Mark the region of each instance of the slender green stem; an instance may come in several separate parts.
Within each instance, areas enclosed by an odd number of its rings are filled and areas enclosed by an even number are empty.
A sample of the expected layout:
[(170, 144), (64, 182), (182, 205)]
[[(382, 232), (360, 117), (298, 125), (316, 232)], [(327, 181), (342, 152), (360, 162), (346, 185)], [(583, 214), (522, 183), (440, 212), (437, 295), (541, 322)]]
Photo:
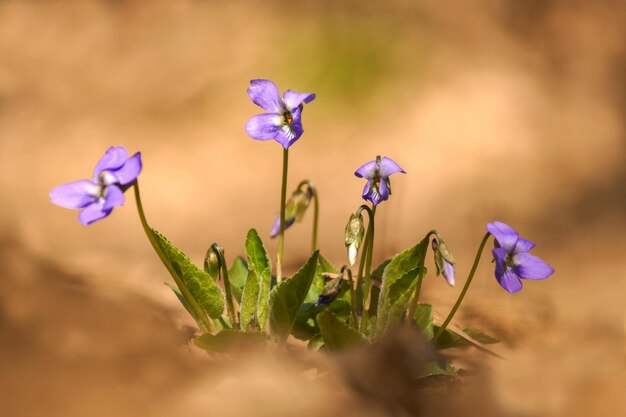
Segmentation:
[(344, 266), (341, 270), (342, 280), (344, 273), (347, 273), (350, 287), (349, 290), (350, 290), (351, 308), (353, 324), (354, 329), (357, 330), (359, 325), (358, 318), (357, 306), (355, 293), (354, 284), (352, 273), (350, 267)]
[(490, 235), (488, 231), (483, 238), (479, 247), (471, 270), (469, 274), (465, 284), (455, 304), (445, 320), (435, 334), (433, 338), (434, 343), (437, 339), (443, 332), (454, 316), (464, 298), (473, 278), (480, 260), (484, 247)]
[[(363, 313), (364, 305), (363, 271), (364, 271), (370, 248), (370, 242), (373, 238), (374, 224), (374, 213), (367, 205), (361, 205), (357, 210), (356, 215), (359, 216), (363, 210), (368, 212), (369, 223), (368, 224), (368, 228), (366, 232), (365, 237), (362, 243), (363, 251), (361, 252), (356, 284), (356, 296), (359, 315)], [(371, 256), (370, 261), (371, 263)]]
[(319, 219), (319, 199), (317, 191), (315, 186), (313, 182), (309, 180), (304, 180), (298, 185), (298, 189), (305, 185), (306, 185), (312, 194), (312, 198), (314, 202), (314, 207), (312, 233), (311, 253), (318, 249), (317, 244), (318, 227)]
[(226, 301), (227, 311), (231, 322), (232, 328), (237, 328), (237, 318), (228, 274), (228, 270), (224, 252), (222, 247), (215, 243), (211, 247), (218, 256), (220, 261), (221, 273), (222, 278), (223, 278)]
[(417, 306), (421, 289), (423, 278), (425, 274), (425, 270), (424, 266), (425, 262), (425, 257), (428, 249), (428, 245), (431, 235), (437, 234), (437, 230), (430, 230), (420, 243), (420, 258), (418, 264), (419, 272), (418, 280), (416, 284), (415, 291), (409, 307), (407, 321), (410, 324), (415, 313)]
[(147, 237), (156, 253), (173, 278), (183, 297), (193, 312), (192, 315), (196, 320), (202, 331), (213, 331), (213, 326), (211, 320), (186, 287), (174, 269), (157, 241), (153, 232), (146, 219), (141, 199), (138, 182), (137, 180), (134, 184), (134, 190), (136, 205), (142, 226)]
[(364, 331), (368, 321), (368, 311), (365, 307), (370, 294), (371, 284), (371, 267), (374, 248), (375, 224), (376, 205), (372, 205), (369, 221), (368, 230), (370, 237), (368, 244), (368, 248), (365, 267), (364, 290), (363, 301), (363, 312), (361, 322), (361, 331)]
[(277, 258), (277, 282), (280, 283), (282, 279), (282, 263), (284, 247), (285, 221), (286, 188), (287, 188), (288, 159), (288, 149), (283, 149), (283, 158), (282, 181), (281, 190), (280, 213), (280, 228)]

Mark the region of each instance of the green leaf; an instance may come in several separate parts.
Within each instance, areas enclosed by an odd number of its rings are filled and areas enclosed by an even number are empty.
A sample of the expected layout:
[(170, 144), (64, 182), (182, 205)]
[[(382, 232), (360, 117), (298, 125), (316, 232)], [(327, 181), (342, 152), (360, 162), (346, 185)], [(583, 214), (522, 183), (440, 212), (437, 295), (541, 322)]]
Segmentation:
[(486, 334), (480, 330), (475, 328), (469, 327), (464, 327), (463, 330), (466, 334), (473, 338), (474, 340), (483, 344), (492, 344), (499, 343), (500, 340), (491, 336)]
[(316, 251), (299, 270), (290, 278), (286, 279), (280, 283), (271, 291), (269, 299), (269, 310), (270, 328), (272, 336), (279, 341), (285, 341), (289, 335), (296, 319), (296, 317), (306, 297), (314, 277), (319, 256), (319, 251)]
[(404, 276), (394, 281), (388, 288), (385, 298), (381, 298), (382, 303), (379, 302), (379, 313), (376, 325), (376, 332), (378, 336), (382, 336), (386, 330), (395, 324), (401, 317), (408, 303), (418, 279), (419, 273), (419, 267), (407, 272)]
[(246, 282), (248, 275), (248, 267), (246, 261), (240, 256), (233, 261), (231, 266), (228, 271), (229, 278), (231, 285), (232, 294), (236, 299), (238, 303), (241, 303), (242, 292)]
[(268, 313), (268, 302), (272, 276), (271, 275), (271, 266), (268, 253), (264, 246), (262, 241), (255, 229), (250, 229), (245, 243), (245, 251), (248, 261), (249, 275), (255, 275), (258, 282), (258, 297), (256, 311), (257, 320), (261, 329), (264, 328)]
[(387, 266), (391, 261), (391, 258), (386, 260), (372, 271), (371, 276), (372, 284), (370, 292), (370, 303), (369, 314), (370, 318), (378, 315), (378, 303), (380, 295), (380, 285), (372, 285), (376, 282), (381, 283), (384, 271)]
[(325, 285), (325, 280), (322, 274), (325, 273), (331, 273), (336, 274), (339, 272), (324, 256), (320, 254), (318, 264), (316, 270), (315, 276), (313, 282), (305, 300), (305, 302), (309, 303), (313, 303), (317, 302), (319, 296), (322, 292)]
[(346, 324), (331, 312), (326, 310), (317, 315), (317, 320), (325, 345), (331, 350), (335, 350), (349, 348), (361, 344), (366, 343), (367, 339), (361, 334)]
[(253, 327), (259, 327), (257, 314), (259, 299), (259, 279), (256, 273), (250, 273), (247, 278), (245, 286), (243, 290), (240, 312), (241, 328), (242, 330), (246, 330), (251, 323)]
[(433, 361), (427, 363), (421, 373), (420, 378), (436, 376), (446, 376), (456, 378), (458, 375), (456, 370), (452, 362), (448, 360), (442, 359), (441, 362)]
[(192, 317), (196, 318), (195, 316), (195, 312), (191, 308), (181, 292), (179, 288), (166, 282), (167, 283), (163, 283), (170, 288), (174, 293), (180, 302), (189, 313)]
[[(459, 347), (465, 347), (472, 346), (484, 352), (500, 358), (503, 357), (485, 346), (485, 344), (474, 338), (463, 329), (451, 323), (437, 339), (435, 344), (437, 349), (443, 349)], [(490, 337), (475, 329), (469, 328), (474, 332), (480, 332), (481, 335), (487, 337), (490, 342), (488, 343), (496, 343), (494, 338)], [(440, 327), (438, 324), (433, 326), (435, 333), (436, 333)]]
[(434, 334), (433, 325), (433, 314), (432, 305), (422, 303), (418, 303), (416, 307), (415, 313), (413, 319), (414, 322), (428, 340), (431, 340)]
[(378, 303), (378, 311), (381, 311), (385, 304), (388, 304), (388, 294), (391, 287), (396, 281), (404, 277), (407, 273), (416, 269), (419, 263), (420, 254), (423, 246), (419, 244), (394, 256), (389, 263), (384, 269)]
[(239, 348), (241, 349), (246, 348), (259, 346), (265, 343), (267, 339), (267, 334), (259, 332), (253, 333), (247, 333), (234, 330), (223, 330), (215, 335), (207, 333), (198, 337), (193, 341), (195, 345), (208, 352), (213, 353), (219, 353)]
[(325, 310), (330, 311), (338, 317), (347, 319), (351, 313), (351, 305), (344, 300), (337, 298), (329, 304), (330, 305), (318, 307), (310, 303), (305, 303), (297, 314), (295, 323), (292, 329), (292, 335), (299, 340), (308, 340), (320, 333), (320, 330), (316, 318), (319, 313)]
[[(207, 314), (210, 318), (217, 318), (221, 316), (224, 310), (225, 300), (224, 295), (221, 289), (206, 272), (199, 268), (189, 259), (187, 255), (170, 243), (164, 235), (154, 229), (151, 229), (158, 245), (165, 257), (163, 260), (168, 270), (178, 285), (184, 285), (193, 298), (198, 304)], [(181, 296), (185, 292), (181, 287)]]

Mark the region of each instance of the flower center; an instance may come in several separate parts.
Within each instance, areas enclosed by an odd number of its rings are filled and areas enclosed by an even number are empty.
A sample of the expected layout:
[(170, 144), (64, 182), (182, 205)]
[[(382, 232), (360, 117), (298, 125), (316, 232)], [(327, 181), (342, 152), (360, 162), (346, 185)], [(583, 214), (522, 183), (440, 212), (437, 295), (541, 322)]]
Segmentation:
[(514, 259), (513, 258), (513, 254), (508, 254), (505, 259), (504, 262), (505, 267), (508, 267), (513, 268), (515, 265)]
[(285, 120), (287, 125), (291, 125), (293, 122), (293, 116), (290, 111), (285, 111), (283, 114), (284, 120)]

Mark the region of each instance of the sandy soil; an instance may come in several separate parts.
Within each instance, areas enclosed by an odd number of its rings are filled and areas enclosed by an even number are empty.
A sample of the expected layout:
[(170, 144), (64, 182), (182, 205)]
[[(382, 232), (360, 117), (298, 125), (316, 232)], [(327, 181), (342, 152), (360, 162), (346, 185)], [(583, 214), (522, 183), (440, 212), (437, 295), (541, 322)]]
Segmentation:
[[(50, 416), (357, 415), (449, 415), (576, 416), (619, 415), (623, 405), (626, 242), (624, 170), (626, 102), (624, 6), (619, 2), (449, 2), (413, 2), (283, 4), (276, 2), (128, 1), (32, 2), (0, 0), (0, 388), (0, 414), (10, 416)], [(280, 156), (279, 145), (248, 140), (242, 126), (257, 111), (244, 92), (251, 78), (272, 78), (281, 88), (317, 92), (318, 98), (304, 110), (305, 135), (291, 150), (290, 188), (304, 177), (317, 182), (321, 199), (320, 250), (337, 265), (346, 262), (341, 233), (349, 215), (360, 203), (361, 182), (352, 175), (355, 168), (379, 153), (394, 158), (409, 174), (393, 178), (393, 197), (379, 210), (375, 259), (381, 260), (416, 242), (432, 226), (442, 231), (458, 262), (458, 280), (464, 280), (487, 221), (505, 220), (538, 245), (535, 251), (558, 271), (545, 282), (527, 282), (523, 291), (511, 297), (498, 286), (486, 257), (458, 320), (481, 327), (504, 339), (499, 349), (505, 360), (471, 354), (480, 372), (442, 398), (407, 389), (397, 368), (413, 360), (402, 348), (417, 343), (405, 334), (377, 350), (333, 358), (304, 352), (258, 352), (214, 360), (188, 347), (192, 325), (163, 282), (169, 280), (141, 231), (132, 197), (107, 220), (85, 228), (76, 221), (75, 213), (50, 205), (47, 192), (56, 185), (88, 176), (96, 160), (110, 144), (143, 151), (142, 195), (150, 222), (199, 262), (210, 243), (220, 242), (229, 258), (242, 254), (246, 230), (254, 226), (265, 237), (279, 206)], [(308, 254), (309, 218), (287, 234), (286, 269), (293, 272)], [(424, 296), (444, 316), (459, 292), (433, 277), (425, 283)], [(272, 254), (277, 242), (267, 240)]]

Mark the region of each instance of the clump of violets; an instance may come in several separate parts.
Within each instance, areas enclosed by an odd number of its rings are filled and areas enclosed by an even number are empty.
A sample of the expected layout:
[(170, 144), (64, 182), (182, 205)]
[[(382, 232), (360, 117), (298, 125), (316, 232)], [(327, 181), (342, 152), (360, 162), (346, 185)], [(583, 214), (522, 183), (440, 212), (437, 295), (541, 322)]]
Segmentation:
[[(433, 307), (420, 300), (421, 285), (430, 272), (425, 257), (432, 250), (436, 275), (441, 275), (452, 288), (455, 284), (456, 263), (448, 247), (437, 230), (430, 230), (414, 245), (386, 260), (372, 270), (376, 213), (380, 204), (391, 196), (391, 174), (406, 173), (393, 159), (379, 156), (359, 167), (354, 175), (367, 181), (361, 195), (365, 201), (349, 217), (344, 233), (344, 244), (347, 250), (347, 263), (338, 268), (320, 253), (317, 244), (319, 201), (317, 190), (312, 181), (302, 180), (287, 201), (286, 195), (289, 148), (303, 135), (301, 116), (305, 104), (315, 100), (315, 94), (286, 91), (281, 97), (275, 84), (268, 80), (254, 79), (247, 91), (252, 101), (267, 112), (249, 118), (245, 128), (250, 137), (257, 140), (276, 140), (283, 149), (280, 213), (271, 227), (270, 238), (279, 237), (274, 276), (269, 253), (257, 231), (250, 228), (244, 245), (245, 255), (228, 265), (224, 249), (216, 243), (209, 245), (202, 269), (161, 233), (148, 224), (139, 193), (138, 177), (143, 167), (139, 151), (130, 157), (124, 146), (110, 147), (96, 165), (93, 177), (58, 186), (50, 192), (51, 202), (63, 207), (81, 210), (78, 217), (82, 224), (87, 225), (104, 218), (125, 201), (124, 193), (133, 186), (140, 222), (154, 250), (174, 280), (172, 290), (195, 321), (201, 334), (193, 340), (196, 345), (210, 352), (221, 352), (237, 344), (287, 343), (290, 336), (307, 341), (310, 348), (346, 349), (358, 344), (374, 343), (396, 326), (405, 325), (419, 329), (436, 349), (470, 346), (489, 351), (483, 345), (494, 340), (476, 329), (458, 326), (451, 323), (471, 284), (487, 242), (494, 237), (493, 257), (497, 282), (510, 294), (522, 289), (522, 279), (541, 280), (553, 275), (554, 269), (530, 252), (536, 244), (523, 238), (509, 225), (496, 221), (486, 224), (487, 231), (479, 245), (473, 264), (453, 307), (443, 322), (433, 319)], [(282, 265), (285, 229), (302, 219), (312, 202), (314, 211), (311, 255), (298, 271), (283, 280)], [(416, 379), (438, 376), (459, 377), (451, 363), (431, 365), (427, 375), (416, 375)], [(359, 262), (354, 281), (351, 268)]]
[(81, 209), (78, 218), (82, 224), (87, 225), (104, 218), (110, 214), (114, 208), (123, 205), (125, 200), (124, 192), (136, 179), (140, 173), (142, 168), (141, 154), (138, 152), (129, 158), (128, 151), (123, 147), (110, 147), (96, 165), (92, 179), (79, 180), (56, 187), (49, 194), (52, 202), (62, 207), (73, 209)]
[(406, 173), (401, 167), (390, 158), (377, 156), (375, 160), (366, 163), (356, 170), (355, 175), (360, 178), (365, 178), (367, 181), (362, 194), (362, 198), (371, 202), (376, 206), (381, 202), (387, 200), (391, 194), (391, 186), (389, 178), (392, 174), (400, 172)]
[(251, 100), (267, 112), (251, 117), (246, 124), (245, 129), (251, 138), (258, 140), (267, 140), (274, 139), (287, 149), (301, 137), (304, 131), (301, 120), (304, 103), (309, 103), (315, 99), (316, 95), (312, 93), (300, 93), (290, 90), (285, 91), (281, 99), (278, 88), (272, 81), (263, 79), (250, 80), (250, 86), (247, 91)]
[(529, 253), (532, 248), (535, 247), (535, 243), (520, 237), (518, 233), (508, 225), (502, 222), (496, 221), (491, 223), (487, 224), (487, 230), (495, 237), (494, 241), (495, 247), (492, 251), (496, 264), (495, 275), (498, 282), (504, 289), (510, 293), (514, 293), (522, 289), (522, 284), (520, 279), (541, 280), (546, 278), (554, 273), (554, 269), (538, 257)]

